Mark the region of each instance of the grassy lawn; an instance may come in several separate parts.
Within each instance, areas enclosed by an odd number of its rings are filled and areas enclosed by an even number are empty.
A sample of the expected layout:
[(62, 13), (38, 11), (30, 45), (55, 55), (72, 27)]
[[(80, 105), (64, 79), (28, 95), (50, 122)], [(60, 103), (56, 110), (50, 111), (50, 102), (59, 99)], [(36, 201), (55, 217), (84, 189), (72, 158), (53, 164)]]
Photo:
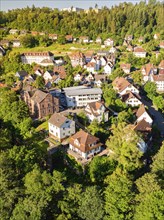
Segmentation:
[(42, 46), (31, 48), (24, 48), (22, 47), (18, 48), (14, 48), (13, 47), (12, 52), (17, 52), (21, 53), (26, 52), (31, 52), (35, 51), (39, 52), (50, 51), (55, 54), (59, 54), (64, 56), (65, 55), (79, 50), (85, 53), (85, 52), (90, 51), (95, 51), (101, 49), (100, 45), (96, 44), (82, 44), (76, 43), (66, 44), (62, 45), (57, 43), (54, 43), (48, 47), (40, 47)]
[(44, 122), (37, 127), (36, 130), (38, 132), (42, 130), (48, 130), (48, 121), (46, 121)]

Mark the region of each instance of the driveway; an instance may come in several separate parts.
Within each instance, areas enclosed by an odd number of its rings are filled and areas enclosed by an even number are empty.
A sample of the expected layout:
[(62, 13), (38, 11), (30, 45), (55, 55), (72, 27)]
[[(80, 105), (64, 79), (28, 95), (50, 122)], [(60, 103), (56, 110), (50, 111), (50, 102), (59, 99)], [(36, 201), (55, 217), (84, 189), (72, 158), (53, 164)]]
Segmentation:
[(164, 134), (164, 114), (163, 114), (155, 109), (153, 106), (152, 102), (150, 101), (145, 100), (142, 96), (141, 97), (143, 104), (147, 106), (150, 113), (153, 117), (154, 123), (162, 134)]

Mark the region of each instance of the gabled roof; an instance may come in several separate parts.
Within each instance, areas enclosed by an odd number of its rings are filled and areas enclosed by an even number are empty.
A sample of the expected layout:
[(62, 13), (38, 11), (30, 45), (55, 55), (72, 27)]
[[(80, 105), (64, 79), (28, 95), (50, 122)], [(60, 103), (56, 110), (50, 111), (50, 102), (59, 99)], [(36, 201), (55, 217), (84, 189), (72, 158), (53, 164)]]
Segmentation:
[(71, 122), (71, 120), (67, 118), (63, 115), (59, 113), (54, 113), (50, 118), (48, 122), (56, 126), (56, 127), (60, 127), (59, 128), (67, 121)]
[[(93, 149), (97, 148), (102, 145), (99, 141), (99, 138), (96, 137), (82, 130), (80, 130), (80, 131), (73, 135), (70, 139), (70, 144), (77, 148), (81, 151), (83, 152), (87, 152)], [(76, 139), (79, 143), (79, 145), (74, 144)], [(91, 144), (95, 144), (94, 143), (96, 144), (94, 146), (90, 146)]]
[(126, 94), (122, 95), (122, 101), (125, 102), (132, 98), (136, 98), (136, 99), (140, 100), (140, 97), (138, 95), (131, 92), (127, 92)]
[(95, 67), (96, 64), (94, 62), (90, 62), (85, 66), (88, 67)]
[(42, 102), (46, 97), (48, 94), (49, 93), (46, 93), (40, 90), (36, 90), (34, 94), (31, 99), (35, 102), (38, 103)]
[(84, 58), (85, 57), (83, 53), (79, 51), (80, 52), (76, 52), (69, 55), (71, 59), (75, 59)]
[(146, 64), (143, 66), (142, 66), (141, 70), (145, 70), (147, 76), (150, 72), (150, 70), (154, 68), (153, 64), (149, 63), (147, 64)]
[(136, 131), (145, 132), (150, 132), (152, 128), (151, 127), (149, 123), (144, 120), (146, 119), (143, 119), (136, 124), (138, 125), (135, 125), (133, 129)]
[(160, 81), (164, 81), (164, 75), (162, 74), (158, 75), (154, 75), (152, 76), (154, 81), (156, 82)]
[(104, 74), (98, 75), (100, 74), (96, 74), (94, 75), (95, 81), (100, 81), (98, 80), (105, 81), (107, 80), (107, 76)]
[(88, 106), (95, 111), (99, 110), (101, 108), (102, 104), (100, 101), (98, 101), (94, 102), (88, 103)]
[(18, 76), (22, 77), (28, 76), (28, 73), (26, 71), (22, 70), (21, 71), (17, 71), (16, 75), (20, 75)]
[(141, 104), (136, 113), (137, 118), (139, 118), (142, 114), (143, 116), (144, 112), (148, 113), (147, 112), (145, 108), (144, 104)]
[(65, 79), (66, 77), (66, 71), (64, 66), (54, 66), (54, 70), (53, 68), (54, 73), (58, 73), (61, 79)]
[(126, 63), (128, 64), (123, 63), (119, 65), (121, 66), (120, 67), (123, 69), (129, 69), (130, 71), (131, 65), (131, 64)]
[(117, 77), (112, 83), (113, 87), (115, 87), (120, 93), (122, 91), (130, 85), (130, 84), (125, 78), (121, 77)]
[(134, 52), (141, 53), (146, 53), (146, 51), (141, 47), (135, 47), (134, 50)]

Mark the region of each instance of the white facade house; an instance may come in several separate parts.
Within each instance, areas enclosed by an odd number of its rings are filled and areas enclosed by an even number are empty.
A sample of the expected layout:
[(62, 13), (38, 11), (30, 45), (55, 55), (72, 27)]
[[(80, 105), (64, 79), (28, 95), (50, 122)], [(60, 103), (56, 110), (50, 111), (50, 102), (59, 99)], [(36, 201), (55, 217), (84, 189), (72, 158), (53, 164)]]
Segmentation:
[(164, 92), (164, 74), (160, 74), (156, 75), (152, 75), (151, 77), (151, 81), (155, 83), (156, 85), (157, 91), (160, 92)]
[(112, 71), (114, 67), (112, 63), (110, 62), (108, 62), (104, 67), (104, 73), (108, 75), (111, 75)]
[(74, 76), (74, 81), (81, 81), (83, 77), (82, 74), (78, 73)]
[(142, 47), (135, 47), (134, 50), (133, 54), (137, 57), (140, 58), (145, 58), (147, 53)]
[(99, 100), (98, 102), (94, 102), (88, 103), (86, 107), (85, 108), (85, 112), (90, 122), (94, 120), (95, 118), (99, 123), (103, 121), (106, 122), (108, 121), (109, 117), (109, 111), (107, 111), (107, 109)]
[(123, 95), (122, 96), (122, 101), (126, 103), (128, 105), (134, 107), (142, 104), (141, 100), (140, 102), (140, 97), (137, 95), (131, 92), (128, 92)]
[(136, 88), (129, 82), (124, 78), (122, 77), (117, 77), (112, 83), (113, 87), (117, 92), (120, 96), (121, 96), (127, 93), (127, 92), (131, 92), (135, 94), (139, 94), (139, 90)]
[(114, 45), (114, 41), (110, 38), (109, 38), (105, 40), (104, 43), (105, 46), (113, 46)]
[(81, 158), (88, 159), (98, 153), (101, 152), (101, 148), (102, 144), (100, 143), (99, 138), (96, 137), (90, 134), (89, 134), (82, 130), (81, 130), (75, 134), (70, 138), (69, 143), (69, 149), (79, 155)]
[(66, 98), (68, 108), (69, 107), (82, 107), (87, 105), (88, 103), (96, 101), (100, 101), (101, 99), (102, 94), (102, 90), (99, 88), (89, 88), (85, 86), (77, 86), (73, 87), (63, 88)]
[(54, 55), (50, 52), (25, 52), (27, 53), (23, 53), (21, 56), (22, 63), (26, 64), (30, 64), (35, 63), (40, 64), (42, 65), (44, 60), (47, 60), (47, 63), (49, 59), (50, 63), (52, 61), (54, 61)]
[(12, 41), (13, 47), (20, 47), (21, 45), (20, 41), (18, 40), (14, 40)]
[(50, 80), (52, 80), (53, 74), (52, 72), (46, 71), (43, 75), (43, 77), (45, 81)]
[(157, 72), (157, 70), (155, 70), (153, 64), (149, 63), (147, 64), (146, 64), (141, 68), (141, 72), (143, 76), (143, 81), (146, 82), (150, 80), (151, 80), (151, 75), (155, 72)]
[(136, 113), (137, 121), (138, 122), (144, 119), (144, 120), (150, 124), (151, 126), (153, 122), (153, 121), (149, 114), (147, 112), (145, 108), (144, 104), (140, 105), (140, 106)]
[(48, 122), (49, 130), (49, 135), (53, 138), (57, 139), (62, 140), (74, 134), (75, 132), (75, 122), (67, 118), (60, 113), (54, 113), (51, 117)]

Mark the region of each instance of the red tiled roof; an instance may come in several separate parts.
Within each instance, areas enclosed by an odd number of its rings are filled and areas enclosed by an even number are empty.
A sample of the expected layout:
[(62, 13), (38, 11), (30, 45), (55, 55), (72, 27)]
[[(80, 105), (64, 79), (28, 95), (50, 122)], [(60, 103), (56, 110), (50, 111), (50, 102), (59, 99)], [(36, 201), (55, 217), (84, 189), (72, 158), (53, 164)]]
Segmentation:
[(117, 77), (112, 83), (113, 87), (115, 87), (120, 93), (122, 91), (130, 85), (130, 84), (125, 78), (121, 77)]
[[(82, 130), (80, 130), (80, 131), (73, 135), (70, 139), (69, 143), (80, 150), (80, 151), (85, 152), (87, 152), (93, 149), (95, 149), (102, 145), (99, 141), (99, 138), (96, 137)], [(79, 144), (80, 145), (76, 145), (75, 143), (75, 140), (78, 140)], [(89, 146), (93, 144), (94, 144), (94, 146)]]

